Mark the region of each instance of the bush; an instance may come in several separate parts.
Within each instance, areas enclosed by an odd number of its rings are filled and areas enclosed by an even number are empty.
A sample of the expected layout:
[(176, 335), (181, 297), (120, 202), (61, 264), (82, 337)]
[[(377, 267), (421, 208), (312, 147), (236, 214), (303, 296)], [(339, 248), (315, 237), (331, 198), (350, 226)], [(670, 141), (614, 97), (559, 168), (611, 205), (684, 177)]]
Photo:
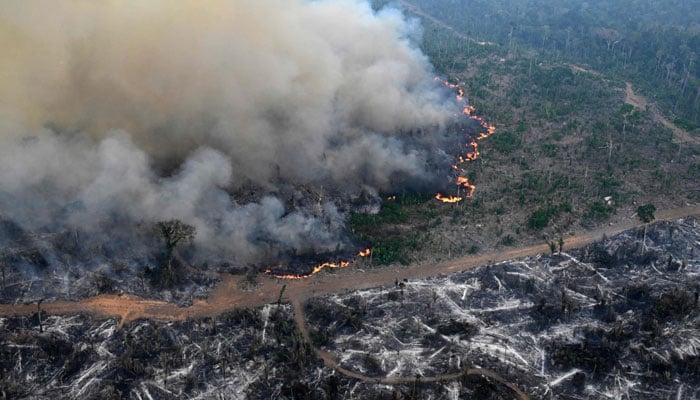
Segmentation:
[(502, 238), (501, 243), (506, 246), (510, 246), (514, 244), (515, 243), (515, 239), (510, 235), (506, 235), (506, 236)]
[(597, 220), (604, 220), (609, 218), (613, 211), (613, 207), (609, 206), (602, 201), (594, 201), (589, 207), (589, 211), (587, 215), (590, 219)]
[(404, 250), (406, 243), (402, 238), (394, 237), (396, 238), (389, 238), (375, 244), (373, 248), (373, 262), (378, 265), (386, 265), (397, 261), (405, 265), (409, 264), (409, 261)]
[(656, 211), (656, 207), (652, 204), (648, 204), (637, 207), (637, 214), (640, 220), (645, 223), (651, 222), (655, 219), (654, 212)]
[(350, 218), (350, 227), (354, 230), (368, 230), (385, 223), (400, 223), (405, 221), (408, 219), (408, 215), (403, 207), (402, 202), (396, 201), (385, 201), (377, 214), (351, 213)]
[(556, 157), (558, 150), (557, 146), (553, 144), (542, 144), (540, 147), (543, 154), (547, 156), (548, 157), (552, 158)]
[(528, 221), (528, 228), (536, 230), (540, 230), (547, 226), (549, 222), (550, 216), (549, 210), (541, 209), (534, 212), (530, 217)]
[(673, 119), (673, 123), (677, 126), (688, 131), (691, 131), (699, 127), (697, 126), (687, 119), (680, 117)]

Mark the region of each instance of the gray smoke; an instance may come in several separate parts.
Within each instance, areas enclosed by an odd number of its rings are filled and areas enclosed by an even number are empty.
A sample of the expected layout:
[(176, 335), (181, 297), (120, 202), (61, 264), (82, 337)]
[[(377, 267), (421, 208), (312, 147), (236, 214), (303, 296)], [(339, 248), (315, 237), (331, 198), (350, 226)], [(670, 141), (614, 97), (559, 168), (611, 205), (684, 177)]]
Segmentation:
[[(446, 142), (444, 129), (457, 110), (444, 88), (434, 82), (432, 67), (414, 43), (421, 33), (417, 25), (392, 8), (374, 12), (366, 2), (357, 0), (167, 1), (4, 1), (0, 12), (0, 215), (30, 229), (77, 229), (111, 237), (134, 225), (175, 218), (196, 226), (198, 247), (214, 250), (246, 262), (277, 251), (329, 251), (344, 245), (344, 218), (338, 203), (365, 193), (396, 190), (406, 185), (429, 186), (448, 159), (440, 147)], [(337, 197), (326, 196), (317, 204), (324, 191)]]

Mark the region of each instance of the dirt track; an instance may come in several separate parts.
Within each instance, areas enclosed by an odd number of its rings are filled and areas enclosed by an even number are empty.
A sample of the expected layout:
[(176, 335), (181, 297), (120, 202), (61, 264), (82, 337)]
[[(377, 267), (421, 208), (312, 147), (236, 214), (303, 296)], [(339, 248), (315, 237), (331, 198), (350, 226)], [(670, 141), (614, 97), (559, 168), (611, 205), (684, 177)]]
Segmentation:
[(651, 112), (653, 118), (674, 133), (674, 142), (679, 143), (700, 143), (700, 139), (691, 135), (690, 133), (680, 128), (667, 119), (655, 104), (649, 104), (645, 97), (635, 93), (633, 86), (630, 82), (626, 82), (625, 95), (625, 102), (643, 111), (647, 111)]
[[(511, 249), (497, 253), (467, 256), (439, 263), (369, 269), (360, 273), (352, 266), (329, 273), (321, 273), (302, 280), (284, 280), (262, 276), (258, 286), (251, 290), (243, 290), (239, 284), (245, 277), (222, 274), (220, 282), (207, 300), (197, 300), (189, 307), (180, 307), (166, 302), (146, 299), (130, 295), (102, 295), (77, 301), (59, 301), (42, 304), (42, 310), (52, 314), (88, 313), (101, 317), (111, 317), (120, 318), (122, 324), (140, 318), (158, 321), (169, 321), (206, 316), (214, 316), (235, 308), (255, 307), (276, 301), (282, 286), (286, 285), (285, 298), (302, 303), (311, 297), (340, 292), (393, 284), (395, 280), (416, 279), (452, 273), (476, 266), (548, 252), (548, 245), (543, 244)], [(635, 217), (630, 216), (616, 224), (565, 238), (565, 248), (575, 248), (589, 244), (605, 235), (611, 235), (641, 224)], [(656, 219), (665, 220), (700, 214), (700, 206), (659, 211)], [(36, 311), (36, 304), (2, 304), (0, 308), (0, 315), (27, 315)]]
[(472, 38), (462, 33), (453, 27), (440, 20), (425, 12), (419, 7), (413, 4), (406, 0), (396, 0), (400, 5), (410, 12), (420, 17), (428, 20), (435, 24), (440, 26), (450, 32), (457, 37), (462, 39), (467, 40), (482, 46), (487, 45), (498, 46), (498, 44), (492, 42), (484, 41), (479, 41)]

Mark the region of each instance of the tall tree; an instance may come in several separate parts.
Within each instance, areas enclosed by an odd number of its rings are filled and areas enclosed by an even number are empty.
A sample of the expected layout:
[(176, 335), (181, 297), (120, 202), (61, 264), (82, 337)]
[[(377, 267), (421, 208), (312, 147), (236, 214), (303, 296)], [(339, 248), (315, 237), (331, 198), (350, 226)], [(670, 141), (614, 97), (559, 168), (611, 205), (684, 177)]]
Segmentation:
[(639, 206), (637, 209), (637, 214), (640, 220), (645, 224), (644, 226), (643, 249), (646, 250), (646, 246), (647, 224), (655, 219), (654, 211), (655, 213), (656, 207), (650, 203), (645, 205)]
[(168, 285), (172, 283), (174, 276), (172, 264), (173, 255), (175, 247), (182, 241), (190, 241), (196, 236), (196, 227), (186, 224), (179, 220), (173, 219), (174, 220), (162, 221), (157, 222), (156, 225), (165, 243), (167, 264), (166, 277), (161, 277), (161, 280)]

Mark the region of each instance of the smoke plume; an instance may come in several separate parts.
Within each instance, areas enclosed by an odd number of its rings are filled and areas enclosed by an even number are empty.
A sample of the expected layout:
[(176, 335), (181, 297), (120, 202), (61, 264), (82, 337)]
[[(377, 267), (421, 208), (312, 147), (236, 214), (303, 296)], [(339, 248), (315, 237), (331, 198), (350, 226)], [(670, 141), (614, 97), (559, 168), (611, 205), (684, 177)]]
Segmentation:
[(127, 232), (130, 226), (175, 218), (197, 227), (196, 243), (202, 249), (219, 251), (243, 263), (274, 252), (325, 251), (344, 246), (342, 201), (367, 193), (396, 190), (403, 186), (427, 187), (437, 180), (436, 172), (449, 160), (441, 149), (447, 139), (443, 128), (457, 112), (445, 89), (433, 81), (432, 67), (416, 45), (421, 29), (395, 9), (375, 10), (360, 0), (150, 1), (45, 1), (5, 0), (0, 13), (0, 215), (30, 230), (80, 229), (105, 240)]

